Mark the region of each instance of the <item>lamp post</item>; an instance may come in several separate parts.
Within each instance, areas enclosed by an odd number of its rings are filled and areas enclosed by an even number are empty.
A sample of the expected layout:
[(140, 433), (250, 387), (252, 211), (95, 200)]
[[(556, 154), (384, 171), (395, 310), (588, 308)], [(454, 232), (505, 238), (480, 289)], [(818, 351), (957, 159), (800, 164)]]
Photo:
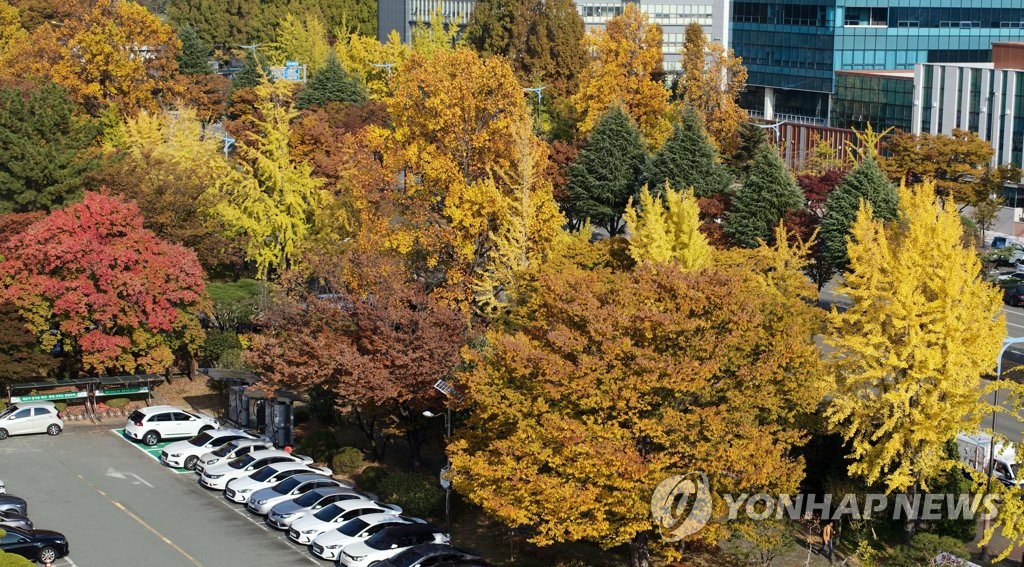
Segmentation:
[[(450, 498), (452, 474), (450, 455), (448, 452), (448, 445), (450, 444), (452, 432), (451, 427), (451, 398), (457, 398), (455, 390), (449, 383), (442, 379), (434, 383), (434, 388), (446, 396), (445, 421), (445, 427), (446, 431), (445, 442), (446, 465), (440, 472), (440, 483), (445, 492), (445, 516), (446, 534), (450, 537), (451, 533), (450, 514)], [(433, 418), (439, 415), (434, 413), (429, 410), (425, 410), (422, 415), (428, 418)]]
[[(993, 434), (989, 449), (989, 455), (987, 467), (987, 477), (986, 494), (991, 491), (991, 486), (993, 473), (995, 446), (995, 430), (996, 406), (998, 403), (998, 386), (993, 392), (993, 405), (991, 421), (991, 426)], [(1008, 337), (1003, 340), (1003, 344), (998, 356), (997, 363), (997, 385), (1001, 381), (1002, 365), (1002, 360), (1007, 350), (1013, 345), (1024, 343), (1024, 337)], [(988, 561), (990, 556), (987, 543), (981, 550), (981, 559)], [(984, 519), (984, 531), (990, 528), (991, 519), (987, 513)]]

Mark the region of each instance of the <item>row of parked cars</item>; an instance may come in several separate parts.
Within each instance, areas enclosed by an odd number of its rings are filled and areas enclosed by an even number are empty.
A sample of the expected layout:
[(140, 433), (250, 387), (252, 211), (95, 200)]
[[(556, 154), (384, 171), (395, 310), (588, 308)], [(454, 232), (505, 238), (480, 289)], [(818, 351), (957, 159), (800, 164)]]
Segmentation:
[[(360, 490), (347, 481), (334, 479), (329, 468), (314, 465), (312, 458), (275, 448), (271, 441), (250, 431), (222, 427), (212, 418), (170, 406), (156, 406), (133, 412), (125, 429), (126, 437), (151, 445), (161, 440), (195, 434), (186, 440), (170, 444), (161, 452), (160, 461), (168, 466), (192, 469), (198, 476), (198, 484), (207, 489), (221, 491), (227, 500), (244, 506), (252, 514), (262, 517), (269, 527), (286, 533), (290, 541), (307, 547), (313, 556), (349, 567), (377, 566), (424, 567), (454, 566), (481, 567), (488, 565), (478, 554), (451, 546), (448, 535), (436, 526), (421, 519), (405, 515), (398, 505), (381, 502), (375, 494)], [(192, 417), (157, 418), (179, 413)]]
[(64, 535), (55, 531), (34, 529), (34, 525), (28, 516), (28, 502), (22, 498), (6, 493), (5, 484), (0, 480), (0, 551), (18, 555), (30, 560), (48, 564), (69, 554), (69, 543)]

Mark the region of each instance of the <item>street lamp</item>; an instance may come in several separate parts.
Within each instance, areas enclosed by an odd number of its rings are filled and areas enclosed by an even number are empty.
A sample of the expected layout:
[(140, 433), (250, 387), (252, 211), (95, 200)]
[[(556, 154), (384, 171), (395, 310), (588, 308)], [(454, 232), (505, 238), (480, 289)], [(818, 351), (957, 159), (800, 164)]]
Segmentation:
[[(450, 537), (451, 533), (450, 516), (450, 500), (452, 469), (448, 446), (451, 441), (451, 403), (450, 398), (458, 399), (454, 387), (449, 384), (445, 380), (441, 379), (434, 384), (434, 388), (449, 398), (446, 402), (445, 415), (445, 426), (446, 432), (445, 443), (446, 465), (440, 472), (440, 483), (445, 492), (445, 516), (446, 534)], [(425, 418), (434, 418), (440, 415), (426, 409), (422, 414)]]
[[(990, 493), (993, 473), (995, 446), (995, 430), (996, 408), (998, 401), (998, 386), (993, 392), (993, 405), (991, 422), (991, 426), (993, 434), (991, 439), (989, 451), (989, 461), (987, 465), (987, 478), (986, 494)], [(997, 384), (1001, 381), (1002, 367), (1002, 360), (1007, 350), (1013, 345), (1024, 343), (1024, 337), (1008, 337), (1003, 339), (1003, 344), (998, 356), (997, 363)], [(981, 559), (987, 561), (989, 557), (988, 545), (986, 543), (981, 550)], [(984, 519), (984, 530), (989, 530), (991, 519), (987, 513)]]

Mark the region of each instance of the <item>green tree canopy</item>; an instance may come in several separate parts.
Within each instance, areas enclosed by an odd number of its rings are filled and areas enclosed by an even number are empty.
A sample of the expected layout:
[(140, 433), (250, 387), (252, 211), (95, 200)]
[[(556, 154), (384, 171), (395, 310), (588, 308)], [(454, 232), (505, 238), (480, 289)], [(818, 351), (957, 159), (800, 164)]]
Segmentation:
[(233, 91), (248, 88), (254, 88), (262, 84), (273, 80), (269, 66), (264, 58), (257, 52), (250, 51), (245, 58), (243, 66), (232, 78), (231, 87)]
[(830, 194), (826, 201), (820, 236), (824, 243), (826, 260), (838, 271), (844, 271), (848, 268), (847, 240), (862, 200), (871, 204), (874, 217), (886, 221), (894, 219), (897, 214), (897, 194), (895, 186), (890, 182), (873, 157), (866, 157)]
[(365, 89), (360, 81), (345, 70), (341, 65), (337, 58), (332, 56), (328, 60), (325, 67), (314, 74), (309, 82), (296, 98), (296, 108), (305, 109), (314, 106), (322, 106), (329, 102), (338, 102), (356, 104), (366, 103), (367, 97)]
[(674, 125), (673, 134), (656, 153), (652, 161), (648, 179), (657, 193), (667, 180), (672, 187), (682, 190), (692, 187), (696, 198), (709, 197), (726, 192), (732, 183), (732, 178), (720, 162), (716, 151), (710, 142), (699, 117), (693, 110), (685, 110), (680, 123)]
[(178, 35), (183, 47), (176, 57), (180, 73), (187, 75), (206, 74), (211, 72), (209, 62), (212, 55), (212, 48), (202, 39), (191, 25), (187, 25), (178, 29)]
[(616, 106), (607, 111), (590, 135), (586, 146), (569, 168), (568, 188), (571, 198), (572, 214), (579, 220), (587, 219), (607, 229), (610, 237), (618, 234), (623, 228), (622, 215), (631, 196), (638, 193), (645, 181), (644, 176), (647, 159), (640, 133), (629, 117), (620, 107)]
[(65, 90), (52, 83), (47, 83), (31, 90), (14, 88), (0, 91), (0, 213), (56, 209), (79, 199), (83, 185), (83, 175), (95, 168), (99, 161), (87, 152), (100, 133), (99, 124), (77, 115), (80, 110), (69, 98)]
[(756, 151), (747, 180), (732, 201), (732, 208), (726, 216), (724, 230), (727, 237), (736, 245), (748, 248), (756, 248), (759, 240), (770, 241), (774, 228), (788, 211), (799, 209), (804, 203), (804, 198), (793, 177), (784, 164), (776, 147), (771, 144), (762, 144)]

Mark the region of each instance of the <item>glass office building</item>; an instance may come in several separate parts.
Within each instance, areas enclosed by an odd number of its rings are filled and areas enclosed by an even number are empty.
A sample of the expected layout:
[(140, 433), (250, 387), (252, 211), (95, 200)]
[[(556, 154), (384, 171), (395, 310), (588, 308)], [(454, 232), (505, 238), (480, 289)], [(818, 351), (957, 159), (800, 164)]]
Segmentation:
[(734, 2), (732, 20), (732, 47), (743, 59), (749, 70), (748, 89), (743, 101), (746, 107), (769, 118), (826, 123), (830, 113), (831, 95), (836, 88), (835, 72), (851, 70), (909, 70), (919, 63), (938, 62), (968, 63), (990, 60), (992, 42), (1024, 40), (1024, 1), (1016, 0), (751, 0)]
[(874, 129), (879, 130), (889, 127), (895, 127), (907, 132), (911, 131), (913, 114), (914, 71), (839, 71), (835, 73), (835, 92), (832, 99), (830, 124), (834, 127), (863, 130), (870, 124)]

